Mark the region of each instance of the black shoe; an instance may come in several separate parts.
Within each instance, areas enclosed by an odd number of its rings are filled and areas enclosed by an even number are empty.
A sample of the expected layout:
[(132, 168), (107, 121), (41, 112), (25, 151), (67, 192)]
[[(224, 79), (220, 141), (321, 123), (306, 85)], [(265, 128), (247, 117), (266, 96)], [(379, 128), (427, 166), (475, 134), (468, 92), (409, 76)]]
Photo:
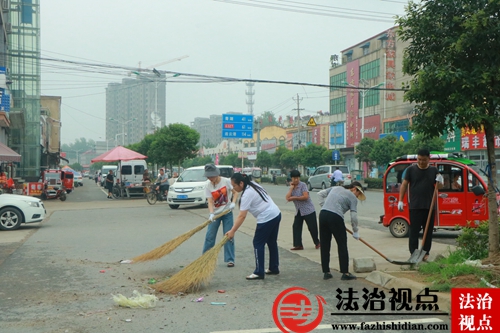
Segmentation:
[(323, 279), (326, 280), (333, 278), (332, 274), (330, 273), (324, 273), (324, 275)]
[(355, 280), (358, 278), (350, 273), (344, 273), (341, 278), (341, 280)]

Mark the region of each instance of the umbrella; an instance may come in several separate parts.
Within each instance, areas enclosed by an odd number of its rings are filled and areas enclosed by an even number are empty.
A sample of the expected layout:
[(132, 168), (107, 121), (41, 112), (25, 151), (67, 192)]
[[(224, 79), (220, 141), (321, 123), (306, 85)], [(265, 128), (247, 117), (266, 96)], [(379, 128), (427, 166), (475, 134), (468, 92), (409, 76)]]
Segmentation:
[(110, 162), (123, 161), (136, 160), (145, 159), (148, 157), (131, 150), (121, 146), (118, 146), (102, 154), (91, 160), (92, 163), (99, 162)]
[[(91, 160), (92, 163), (99, 162), (119, 162), (120, 165), (119, 170), (121, 170), (121, 161), (137, 160), (147, 159), (147, 156), (141, 154), (121, 146), (118, 146), (102, 154)], [(122, 176), (120, 171), (120, 178)]]
[(0, 144), (0, 161), (11, 162), (20, 162), (21, 158), (21, 156), (10, 148), (5, 145), (1, 143)]

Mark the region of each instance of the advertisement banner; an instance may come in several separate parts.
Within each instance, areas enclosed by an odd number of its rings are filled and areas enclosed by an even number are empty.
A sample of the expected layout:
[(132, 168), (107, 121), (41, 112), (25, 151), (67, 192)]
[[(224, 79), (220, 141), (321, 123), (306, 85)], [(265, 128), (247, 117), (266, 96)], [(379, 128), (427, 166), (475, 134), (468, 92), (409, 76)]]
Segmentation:
[[(380, 130), (381, 126), (381, 118), (379, 114), (367, 117), (364, 118), (364, 137), (366, 137), (371, 138), (375, 140), (379, 139)], [(360, 134), (361, 134), (362, 122), (362, 119), (358, 119), (358, 127), (360, 130)], [(358, 141), (355, 142), (361, 142), (361, 135), (360, 136)]]
[(334, 149), (335, 147), (339, 148), (344, 147), (345, 143), (345, 124), (346, 123), (343, 122), (335, 124), (330, 124), (329, 129), (329, 149)]
[(275, 153), (277, 145), (276, 139), (269, 139), (267, 140), (262, 140), (261, 143), (261, 151), (265, 151), (271, 154)]
[[(346, 99), (346, 123), (347, 145), (349, 147), (353, 147), (356, 142), (360, 142), (360, 128), (358, 120), (359, 114), (359, 90), (351, 88), (346, 89), (347, 94)], [(347, 75), (347, 80), (348, 84), (357, 87), (359, 86), (359, 60), (355, 60), (347, 63), (346, 69)]]
[[(470, 150), (486, 150), (487, 146), (485, 133), (483, 127), (479, 130), (472, 129), (466, 128), (461, 128), (461, 150), (465, 151)], [(500, 148), (500, 136), (495, 136), (494, 141), (495, 149)]]
[(411, 139), (411, 132), (409, 131), (400, 131), (402, 132), (384, 133), (379, 135), (379, 137), (380, 139), (386, 136), (391, 135), (392, 135), (396, 137), (398, 141), (407, 142)]

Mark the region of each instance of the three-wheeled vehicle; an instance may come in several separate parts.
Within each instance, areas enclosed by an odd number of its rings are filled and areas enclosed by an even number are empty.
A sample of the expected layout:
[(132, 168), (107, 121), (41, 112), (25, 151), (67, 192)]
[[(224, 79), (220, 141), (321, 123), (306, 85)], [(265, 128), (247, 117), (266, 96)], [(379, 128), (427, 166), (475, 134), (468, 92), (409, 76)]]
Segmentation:
[(47, 170), (42, 173), (42, 183), (44, 184), (43, 189), (41, 195), (42, 200), (58, 198), (62, 201), (66, 201), (66, 194), (72, 191), (73, 187), (73, 173), (68, 171), (60, 170)]
[[(475, 165), (473, 161), (463, 158), (458, 154), (441, 153), (435, 154), (431, 153), (430, 165), (435, 166), (444, 179), (444, 187), (438, 191), (437, 206), (434, 229), (455, 230), (459, 227), (466, 227), (470, 221), (472, 226), (477, 226), (482, 221), (489, 220), (487, 192), (487, 180), (483, 178), (471, 167)], [(404, 202), (405, 209), (402, 213), (397, 209), (400, 189), (406, 168), (417, 163), (417, 155), (405, 155), (390, 163), (383, 177), (384, 201), (384, 213), (381, 217), (380, 223), (389, 228), (392, 235), (397, 238), (408, 236), (410, 222), (409, 218), (408, 199), (409, 195), (405, 195)], [(497, 205), (499, 200), (499, 196), (497, 192)]]

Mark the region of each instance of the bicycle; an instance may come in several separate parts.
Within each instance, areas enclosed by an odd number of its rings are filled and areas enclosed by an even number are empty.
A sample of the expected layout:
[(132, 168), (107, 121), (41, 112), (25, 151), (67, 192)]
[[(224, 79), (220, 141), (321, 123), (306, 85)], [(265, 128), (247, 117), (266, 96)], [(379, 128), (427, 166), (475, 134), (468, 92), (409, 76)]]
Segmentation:
[(158, 184), (150, 185), (150, 189), (148, 193), (146, 194), (146, 198), (149, 204), (153, 205), (158, 201), (162, 202), (163, 201), (167, 201), (167, 197), (162, 193), (161, 189), (156, 190), (158, 189), (155, 188), (159, 187), (159, 182)]

